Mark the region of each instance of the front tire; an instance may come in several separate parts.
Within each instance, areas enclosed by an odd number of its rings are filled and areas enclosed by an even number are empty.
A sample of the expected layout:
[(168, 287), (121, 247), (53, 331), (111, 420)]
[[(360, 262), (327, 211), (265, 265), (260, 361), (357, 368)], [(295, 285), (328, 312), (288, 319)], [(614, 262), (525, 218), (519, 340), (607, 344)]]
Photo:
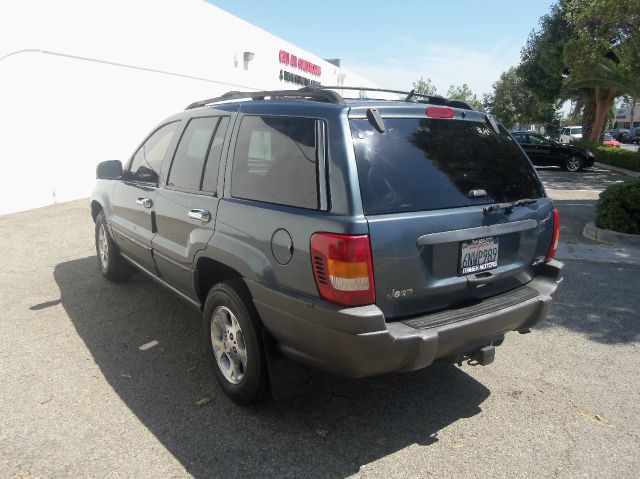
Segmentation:
[(583, 165), (583, 161), (582, 160), (579, 156), (575, 155), (572, 156), (566, 159), (565, 165), (564, 165), (566, 170), (570, 172), (577, 172), (582, 169)]
[(95, 227), (95, 241), (98, 264), (101, 272), (109, 281), (116, 282), (121, 282), (127, 280), (132, 274), (132, 267), (122, 257), (117, 246), (109, 234), (106, 223), (104, 212), (102, 211), (96, 216)]
[(257, 402), (262, 398), (267, 388), (268, 382), (261, 326), (257, 313), (250, 299), (239, 281), (230, 281), (217, 284), (209, 291), (203, 313), (203, 339), (218, 382), (227, 396), (235, 402), (245, 405)]

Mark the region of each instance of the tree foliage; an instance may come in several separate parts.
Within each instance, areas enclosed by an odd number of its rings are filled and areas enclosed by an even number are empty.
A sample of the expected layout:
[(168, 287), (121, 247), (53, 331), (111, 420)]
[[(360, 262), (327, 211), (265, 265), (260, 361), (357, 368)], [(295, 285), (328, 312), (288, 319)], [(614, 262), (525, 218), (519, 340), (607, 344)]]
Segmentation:
[(463, 101), (467, 103), (475, 109), (481, 111), (484, 109), (483, 104), (477, 97), (470, 88), (467, 83), (463, 83), (463, 85), (461, 86), (450, 85), (446, 97), (450, 99), (455, 100)]
[(422, 76), (419, 80), (413, 83), (413, 88), (415, 89), (415, 93), (430, 96), (437, 95), (437, 89), (429, 77), (425, 81)]
[(531, 35), (522, 53), (521, 69), (527, 85), (538, 98), (545, 100), (554, 98), (575, 100), (582, 114), (583, 136), (597, 141), (616, 98), (626, 94), (636, 95), (640, 94), (640, 0), (560, 0), (540, 22), (540, 29)]
[(559, 102), (546, 101), (540, 101), (528, 87), (520, 69), (516, 67), (512, 67), (501, 75), (500, 79), (493, 84), (494, 93), (485, 95), (483, 100), (484, 106), (489, 112), (497, 116), (504, 125), (510, 128), (517, 127), (534, 123), (544, 125), (547, 130), (554, 130), (558, 128), (559, 122), (557, 111), (559, 106)]
[[(513, 121), (545, 117), (562, 100), (571, 99), (576, 102), (576, 109), (581, 115), (584, 137), (598, 140), (616, 98), (626, 95), (640, 96), (640, 0), (559, 0), (540, 20), (540, 28), (532, 33), (521, 53), (521, 60), (516, 73), (520, 80), (516, 87), (522, 89), (511, 103), (518, 112), (506, 117)], [(496, 90), (486, 100), (499, 116), (510, 111), (502, 93), (497, 88), (509, 90), (513, 79), (503, 77), (495, 84)]]

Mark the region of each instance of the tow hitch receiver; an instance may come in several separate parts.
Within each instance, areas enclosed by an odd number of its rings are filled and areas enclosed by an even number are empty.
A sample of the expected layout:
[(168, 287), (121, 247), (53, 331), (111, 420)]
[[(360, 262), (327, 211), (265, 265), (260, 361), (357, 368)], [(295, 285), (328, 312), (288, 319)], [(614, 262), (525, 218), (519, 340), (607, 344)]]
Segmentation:
[(495, 358), (495, 347), (492, 343), (492, 345), (486, 346), (473, 351), (468, 354), (468, 364), (475, 365), (480, 365), (484, 366), (493, 363)]

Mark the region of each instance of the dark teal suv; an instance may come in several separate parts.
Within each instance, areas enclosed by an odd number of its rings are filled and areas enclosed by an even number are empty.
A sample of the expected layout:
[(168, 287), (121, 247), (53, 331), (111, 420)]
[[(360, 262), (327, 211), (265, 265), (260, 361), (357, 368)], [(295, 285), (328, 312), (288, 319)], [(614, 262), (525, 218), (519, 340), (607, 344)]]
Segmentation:
[(97, 169), (98, 182), (91, 201), (99, 268), (108, 280), (121, 281), (139, 269), (203, 312), (203, 337), (220, 385), (231, 398), (242, 403), (254, 402), (266, 391), (281, 363), (291, 360), (334, 373), (356, 377), (424, 368), (436, 360), (458, 362), (467, 359), (488, 365), (507, 331), (527, 332), (545, 318), (561, 278), (562, 264), (554, 259), (559, 235), (559, 217), (526, 155), (496, 119), (461, 102), (404, 93), (395, 100), (377, 100), (378, 91), (367, 90), (368, 99), (345, 99), (347, 88), (326, 88), (230, 94), (196, 103), (159, 124), (123, 165), (118, 161), (102, 162)]

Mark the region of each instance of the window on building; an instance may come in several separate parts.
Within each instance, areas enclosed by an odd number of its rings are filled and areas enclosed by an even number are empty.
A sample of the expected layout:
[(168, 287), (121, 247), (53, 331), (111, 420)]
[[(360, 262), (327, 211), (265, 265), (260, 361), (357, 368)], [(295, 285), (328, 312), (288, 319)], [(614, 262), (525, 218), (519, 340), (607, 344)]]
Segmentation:
[(159, 173), (168, 149), (179, 122), (172, 122), (161, 127), (154, 132), (137, 151), (130, 162), (130, 166), (127, 170), (125, 179), (150, 183), (158, 183)]
[(167, 182), (167, 186), (178, 189), (192, 191), (196, 191), (200, 190), (202, 176), (206, 158), (210, 148), (214, 131), (219, 121), (219, 117), (208, 117), (204, 118), (197, 118), (190, 120), (181, 138), (175, 153), (173, 161)]
[(242, 121), (238, 135), (233, 162), (231, 189), (232, 196), (266, 202), (318, 210), (316, 119), (268, 116), (245, 116)]
[(224, 140), (229, 121), (229, 117), (222, 117), (217, 126), (213, 140), (208, 155), (202, 182), (202, 190), (206, 192), (213, 193), (217, 193), (217, 185), (218, 173), (221, 160), (221, 156)]

